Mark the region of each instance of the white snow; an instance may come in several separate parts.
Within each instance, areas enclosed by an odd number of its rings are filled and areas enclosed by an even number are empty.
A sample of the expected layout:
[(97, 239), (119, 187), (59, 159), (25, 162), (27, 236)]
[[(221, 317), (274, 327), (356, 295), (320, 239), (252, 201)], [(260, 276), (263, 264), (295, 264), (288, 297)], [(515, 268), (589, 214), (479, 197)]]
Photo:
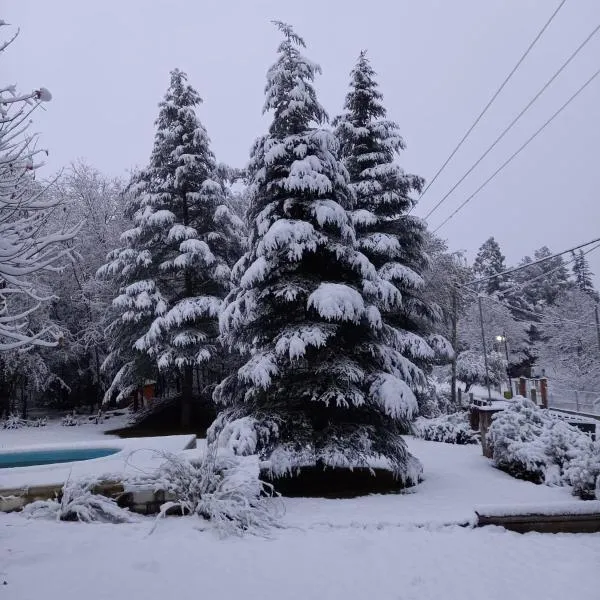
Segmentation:
[(239, 376), (243, 381), (252, 382), (254, 385), (266, 390), (271, 384), (272, 376), (277, 375), (279, 371), (276, 360), (273, 354), (269, 353), (257, 353), (244, 365), (238, 371)]
[(305, 251), (315, 251), (318, 244), (323, 242), (324, 238), (321, 234), (317, 232), (311, 224), (305, 221), (289, 219), (278, 219), (271, 226), (263, 238), (258, 244), (256, 252), (258, 256), (268, 253), (274, 252), (281, 248), (285, 248), (287, 253), (288, 260), (293, 261), (299, 261), (302, 257)]
[(525, 502), (542, 504), (570, 499), (567, 491), (515, 480), (490, 466), (478, 447), (454, 446), (408, 439), (409, 449), (424, 462), (426, 480), (411, 493), (344, 500), (286, 499), (283, 529), (274, 530), (270, 540), (251, 536), (219, 540), (199, 518), (170, 517), (162, 520), (150, 536), (153, 520), (145, 517), (136, 523), (117, 525), (101, 524), (91, 525), (28, 520), (17, 514), (0, 515), (0, 578), (7, 583), (1, 589), (6, 598), (48, 598), (102, 600), (126, 598), (196, 600), (199, 595), (222, 599), (305, 600), (315, 598), (358, 600), (370, 597), (386, 600), (533, 600), (598, 599), (600, 534), (518, 534), (495, 527), (468, 529), (454, 524), (472, 519), (475, 504), (497, 502), (515, 505)]
[(475, 507), (475, 512), (481, 516), (515, 516), (538, 515), (548, 516), (561, 515), (596, 515), (600, 514), (600, 501), (579, 501), (575, 500), (570, 502), (555, 502), (544, 504), (495, 505), (484, 505)]
[(320, 316), (327, 320), (359, 322), (365, 311), (364, 303), (361, 294), (354, 289), (344, 284), (325, 283), (321, 283), (317, 289), (309, 296), (307, 303), (308, 308), (314, 308)]
[(51, 93), (48, 89), (44, 87), (40, 87), (36, 92), (37, 96), (36, 96), (39, 101), (42, 102), (47, 102), (51, 101), (52, 97)]
[(416, 397), (405, 381), (386, 373), (380, 373), (371, 385), (370, 393), (386, 414), (396, 419), (412, 418), (418, 411), (418, 407)]

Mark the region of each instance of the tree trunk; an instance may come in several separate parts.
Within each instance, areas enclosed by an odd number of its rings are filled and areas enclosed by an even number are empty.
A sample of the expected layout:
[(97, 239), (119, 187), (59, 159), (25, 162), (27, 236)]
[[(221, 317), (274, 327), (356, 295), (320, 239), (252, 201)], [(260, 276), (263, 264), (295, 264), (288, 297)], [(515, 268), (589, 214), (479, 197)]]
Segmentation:
[[(191, 427), (194, 369), (193, 365), (185, 365), (183, 371), (182, 391), (181, 412), (181, 428), (188, 431)], [(194, 288), (191, 274), (186, 268), (183, 273), (184, 277), (184, 283), (185, 297), (190, 298), (194, 295)], [(189, 217), (187, 197), (187, 189), (182, 189), (182, 198), (183, 222), (185, 226), (189, 225)]]
[(21, 384), (21, 393), (22, 413), (22, 417), (25, 421), (26, 420), (28, 416), (28, 402), (27, 395), (25, 392), (25, 386)]
[(103, 398), (101, 382), (101, 371), (99, 355), (97, 346), (95, 347), (94, 352), (95, 365), (96, 375), (96, 399), (98, 406), (98, 410), (100, 410), (102, 406), (102, 402)]
[(139, 387), (134, 390), (133, 395), (133, 411), (134, 413), (138, 411), (140, 407), (139, 406), (139, 390), (144, 388)]
[(193, 388), (193, 365), (185, 365), (183, 372), (182, 392), (181, 407), (181, 420), (180, 425), (183, 430), (191, 430), (192, 412)]

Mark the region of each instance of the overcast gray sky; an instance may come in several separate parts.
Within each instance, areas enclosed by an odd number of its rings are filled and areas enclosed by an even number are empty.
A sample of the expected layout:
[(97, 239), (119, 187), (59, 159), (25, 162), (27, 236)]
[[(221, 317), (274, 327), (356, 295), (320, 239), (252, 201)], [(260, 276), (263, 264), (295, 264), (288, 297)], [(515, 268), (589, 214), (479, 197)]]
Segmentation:
[[(317, 82), (320, 99), (332, 117), (341, 110), (351, 68), (360, 50), (367, 49), (378, 76), (390, 117), (399, 123), (408, 146), (400, 161), (406, 170), (430, 179), (552, 12), (559, 0), (299, 0), (169, 0), (2, 0), (2, 18), (21, 29), (21, 35), (2, 59), (2, 78), (26, 90), (45, 85), (55, 96), (45, 112), (36, 112), (35, 125), (50, 153), (46, 174), (80, 157), (108, 174), (119, 174), (146, 161), (151, 149), (157, 106), (168, 84), (168, 73), (174, 66), (185, 70), (205, 101), (199, 114), (211, 137), (217, 158), (234, 166), (245, 165), (252, 140), (264, 131), (266, 120), (261, 115), (266, 68), (274, 61), (278, 35), (269, 20), (278, 19), (292, 23), (307, 42), (307, 55), (324, 68)], [(504, 171), (439, 232), (454, 249), (466, 249), (471, 257), (484, 240), (494, 234), (511, 264), (545, 243), (555, 252), (600, 235), (600, 76)], [(415, 214), (424, 215), (471, 165), (600, 21), (600, 0), (567, 0), (551, 26), (454, 160), (422, 200)], [(555, 111), (600, 65), (600, 37), (599, 33), (513, 130), (429, 220), (434, 228)], [(588, 256), (598, 281), (600, 270), (600, 249)]]

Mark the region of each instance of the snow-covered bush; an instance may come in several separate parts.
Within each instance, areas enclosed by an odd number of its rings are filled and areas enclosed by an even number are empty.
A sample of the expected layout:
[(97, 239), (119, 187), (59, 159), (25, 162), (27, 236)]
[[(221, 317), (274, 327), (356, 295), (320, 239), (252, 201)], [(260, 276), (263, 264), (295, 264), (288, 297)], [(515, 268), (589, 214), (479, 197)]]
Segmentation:
[[(150, 481), (153, 485), (155, 491), (162, 491), (175, 500), (164, 503), (158, 517), (175, 511), (184, 514), (194, 514), (212, 523), (220, 535), (240, 535), (246, 532), (265, 535), (269, 529), (277, 524), (280, 505), (271, 498), (274, 494), (273, 487), (259, 478), (259, 463), (257, 455), (241, 457), (218, 449), (210, 445), (205, 456), (198, 460), (188, 460), (173, 454), (165, 454), (165, 461), (157, 473)], [(141, 484), (148, 484), (147, 480)]]
[[(591, 464), (585, 457), (593, 453), (593, 445), (591, 439), (581, 431), (549, 413), (540, 409), (530, 400), (518, 397), (507, 409), (495, 415), (487, 435), (494, 462), (501, 469), (518, 478), (551, 485), (561, 485), (570, 481), (569, 472), (572, 464), (581, 463), (580, 475), (573, 474), (573, 481), (578, 481), (578, 477), (585, 478), (583, 465)], [(595, 488), (592, 482), (591, 489)]]
[[(459, 380), (465, 383), (465, 392), (467, 392), (473, 384), (487, 385), (487, 381), (485, 363), (485, 359), (482, 353), (472, 350), (468, 350), (460, 353), (457, 358), (456, 365), (456, 373)], [(506, 377), (506, 370), (507, 364), (505, 359), (500, 353), (492, 351), (488, 353), (487, 357), (488, 367), (487, 371), (490, 384), (497, 385)]]
[(69, 413), (62, 418), (61, 423), (62, 426), (76, 426), (81, 425), (79, 421), (74, 415)]
[(427, 383), (421, 390), (417, 391), (416, 395), (419, 408), (420, 417), (433, 418), (456, 411), (458, 407), (452, 406), (450, 385), (446, 382), (440, 382), (435, 377), (429, 376), (427, 379)]
[(569, 464), (565, 472), (566, 478), (573, 487), (573, 493), (584, 499), (592, 499), (596, 498), (600, 500), (600, 442), (597, 441), (589, 445), (589, 452), (583, 453), (573, 459)]
[(3, 429), (18, 429), (22, 428), (26, 426), (26, 421), (18, 416), (19, 415), (10, 414), (3, 424)]
[(421, 417), (416, 420), (414, 424), (414, 432), (415, 436), (429, 441), (434, 441), (455, 444), (477, 444), (479, 441), (478, 433), (472, 430), (469, 423), (468, 413), (464, 411), (429, 419)]
[(47, 426), (48, 422), (48, 421), (46, 417), (41, 417), (43, 418), (39, 418), (27, 421), (27, 426), (36, 428), (43, 427)]
[(130, 522), (135, 519), (130, 512), (120, 507), (112, 498), (93, 493), (94, 481), (66, 481), (58, 499), (51, 499), (44, 501), (36, 501), (25, 506), (22, 511), (24, 515), (30, 518), (47, 518), (59, 521), (79, 521), (88, 523), (95, 522), (120, 523)]

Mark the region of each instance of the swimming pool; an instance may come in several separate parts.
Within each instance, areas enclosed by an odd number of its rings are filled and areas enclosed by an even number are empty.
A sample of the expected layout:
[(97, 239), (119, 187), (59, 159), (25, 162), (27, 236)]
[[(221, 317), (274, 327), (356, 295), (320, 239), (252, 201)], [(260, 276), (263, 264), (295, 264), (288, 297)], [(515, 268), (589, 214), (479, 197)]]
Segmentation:
[(105, 457), (118, 453), (120, 448), (63, 448), (61, 449), (51, 449), (41, 450), (0, 452), (0, 469), (62, 463), (75, 462)]

